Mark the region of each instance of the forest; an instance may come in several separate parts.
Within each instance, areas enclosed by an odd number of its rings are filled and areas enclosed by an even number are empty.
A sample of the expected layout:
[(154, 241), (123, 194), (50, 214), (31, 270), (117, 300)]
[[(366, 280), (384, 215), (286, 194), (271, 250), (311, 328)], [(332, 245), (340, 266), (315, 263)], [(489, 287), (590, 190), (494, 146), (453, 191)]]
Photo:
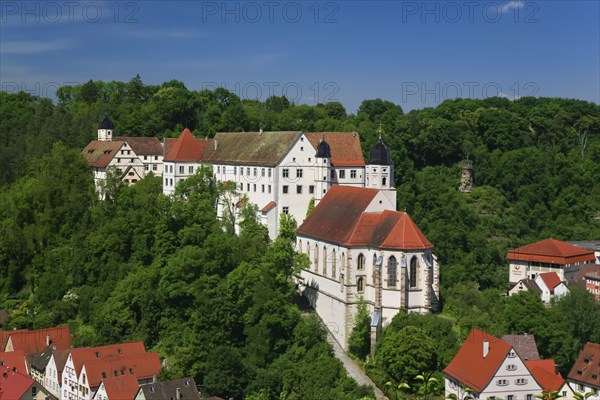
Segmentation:
[[(162, 195), (161, 178), (150, 176), (130, 188), (110, 178), (107, 199), (100, 202), (94, 191), (93, 175), (81, 156), (81, 149), (96, 136), (97, 123), (107, 114), (115, 123), (118, 135), (177, 137), (186, 126), (199, 138), (222, 131), (290, 130), (317, 131), (357, 131), (366, 152), (377, 138), (380, 124), (394, 161), (399, 210), (407, 211), (432, 243), (441, 266), (443, 312), (425, 316), (400, 313), (384, 331), (373, 357), (369, 357), (364, 312), (357, 316), (350, 350), (380, 387), (395, 399), (398, 385), (406, 382), (417, 395), (427, 385), (415, 377), (420, 374), (437, 377), (434, 393), (444, 384), (440, 371), (448, 364), (473, 326), (495, 335), (529, 332), (536, 335), (541, 356), (554, 358), (564, 376), (586, 341), (600, 342), (600, 307), (587, 292), (575, 290), (548, 309), (531, 293), (506, 298), (508, 286), (507, 249), (550, 237), (565, 241), (600, 239), (600, 105), (579, 100), (526, 97), (511, 101), (504, 98), (446, 100), (436, 107), (406, 112), (398, 105), (381, 99), (364, 100), (356, 114), (349, 114), (340, 103), (297, 105), (280, 96), (261, 101), (242, 99), (224, 89), (193, 91), (178, 81), (146, 86), (138, 75), (128, 82), (91, 81), (81, 86), (59, 88), (56, 102), (24, 93), (0, 93), (0, 307), (10, 311), (9, 327), (40, 328), (69, 323), (78, 347), (140, 339), (166, 361), (165, 378), (191, 375), (211, 394), (240, 399), (372, 399), (371, 389), (355, 385), (332, 354), (317, 316), (304, 308), (291, 278), (308, 261), (293, 250), (296, 221), (287, 220), (279, 238), (272, 242), (248, 205), (238, 236), (217, 216), (214, 206), (222, 191), (206, 169), (179, 185), (173, 198)], [(474, 162), (474, 187), (471, 193), (459, 192), (460, 160)]]

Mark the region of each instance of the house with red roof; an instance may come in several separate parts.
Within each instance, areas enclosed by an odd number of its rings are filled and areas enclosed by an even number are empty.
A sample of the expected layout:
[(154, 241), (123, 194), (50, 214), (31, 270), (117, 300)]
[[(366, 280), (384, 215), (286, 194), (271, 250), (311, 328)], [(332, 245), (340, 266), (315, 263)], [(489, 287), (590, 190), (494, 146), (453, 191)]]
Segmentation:
[(48, 399), (49, 394), (42, 385), (37, 382), (26, 375), (4, 365), (0, 365), (0, 400), (41, 400)]
[(445, 396), (455, 395), (461, 400), (467, 393), (467, 388), (474, 392), (469, 394), (477, 398), (486, 399), (491, 397), (509, 400), (532, 400), (543, 391), (558, 390), (568, 395), (570, 394), (563, 378), (556, 370), (556, 366), (553, 360), (523, 360), (511, 344), (477, 329), (473, 329), (450, 364), (444, 369), (445, 377)]
[(20, 373), (25, 375), (29, 375), (26, 357), (23, 351), (13, 351), (11, 352), (0, 352), (0, 365), (7, 367), (12, 370), (13, 369)]
[(140, 387), (136, 378), (132, 376), (121, 376), (119, 377), (115, 377), (103, 379), (97, 391), (92, 398), (94, 400), (132, 400)]
[(573, 392), (583, 395), (591, 394), (588, 400), (600, 400), (600, 344), (588, 342), (581, 351), (576, 361), (568, 375), (567, 380)]
[(48, 328), (34, 330), (23, 330), (7, 331), (6, 341), (4, 351), (8, 352), (15, 351), (22, 351), (28, 356), (43, 350), (48, 346), (52, 345), (59, 349), (69, 349), (71, 344), (70, 330), (68, 326)]
[(531, 279), (535, 280), (539, 274), (549, 272), (556, 272), (559, 276), (561, 281), (565, 280), (564, 270), (567, 268), (596, 261), (594, 251), (576, 246), (551, 238), (544, 240), (514, 249), (509, 251), (506, 257), (509, 262), (509, 282), (513, 285), (523, 279)]
[(565, 275), (568, 286), (574, 286), (587, 291), (593, 295), (597, 301), (600, 301), (600, 264), (596, 264), (588, 263), (589, 264), (579, 265), (565, 269)]
[(428, 313), (437, 307), (439, 295), (439, 266), (432, 252), (433, 246), (406, 212), (395, 211), (395, 202), (382, 190), (358, 187), (336, 185), (331, 187), (310, 215), (298, 229), (296, 246), (299, 251), (307, 255), (311, 261), (311, 266), (301, 272), (300, 288), (341, 345), (346, 347), (357, 305), (361, 298), (365, 301), (373, 317), (373, 328), (375, 332), (390, 321), (401, 309), (413, 312)]
[[(44, 385), (51, 394), (57, 398), (61, 397), (62, 378), (64, 367), (69, 356), (71, 350), (59, 350), (51, 348), (52, 353), (44, 369), (45, 383)], [(32, 361), (32, 368), (38, 368), (33, 365), (33, 358)], [(43, 360), (40, 366), (43, 366)]]
[(546, 272), (538, 275), (535, 280), (536, 283), (541, 290), (541, 297), (542, 301), (546, 304), (550, 303), (551, 299), (560, 297), (565, 295), (570, 292), (566, 285), (566, 281), (562, 281), (558, 273), (554, 272)]

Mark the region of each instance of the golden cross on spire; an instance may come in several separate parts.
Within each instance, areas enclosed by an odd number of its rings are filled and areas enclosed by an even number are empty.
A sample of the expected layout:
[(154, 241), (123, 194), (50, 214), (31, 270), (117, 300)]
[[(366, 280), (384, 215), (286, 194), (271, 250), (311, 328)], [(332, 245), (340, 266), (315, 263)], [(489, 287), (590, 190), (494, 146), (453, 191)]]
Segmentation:
[(380, 140), (383, 132), (383, 126), (381, 122), (380, 121), (379, 126), (376, 131), (379, 133), (379, 138)]

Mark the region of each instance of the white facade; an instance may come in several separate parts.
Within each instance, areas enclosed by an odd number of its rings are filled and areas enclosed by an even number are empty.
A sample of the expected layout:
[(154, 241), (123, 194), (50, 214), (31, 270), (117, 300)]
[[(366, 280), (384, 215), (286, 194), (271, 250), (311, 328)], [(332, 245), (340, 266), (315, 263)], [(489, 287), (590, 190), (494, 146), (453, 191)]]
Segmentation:
[(579, 382), (575, 382), (569, 379), (568, 384), (573, 393), (578, 393), (585, 396), (589, 393), (593, 394), (585, 400), (600, 400), (600, 387), (593, 387), (587, 384)]
[(195, 174), (198, 169), (201, 165), (200, 163), (192, 162), (184, 162), (166, 161), (164, 164), (164, 169), (162, 173), (163, 179), (163, 193), (167, 195), (171, 195), (174, 193), (177, 183)]
[(557, 298), (566, 295), (569, 291), (569, 290), (564, 282), (562, 282), (556, 286), (553, 290), (548, 287), (540, 275), (539, 274), (535, 280), (536, 283), (542, 291), (541, 298), (544, 303), (549, 304), (552, 298)]
[(61, 389), (60, 398), (62, 400), (78, 400), (78, 378), (73, 361), (71, 353), (69, 354), (63, 370), (62, 377), (63, 380)]
[(61, 383), (59, 379), (59, 372), (56, 363), (55, 358), (53, 353), (46, 367), (45, 376), (45, 381), (44, 386), (51, 394), (57, 398), (61, 398)]

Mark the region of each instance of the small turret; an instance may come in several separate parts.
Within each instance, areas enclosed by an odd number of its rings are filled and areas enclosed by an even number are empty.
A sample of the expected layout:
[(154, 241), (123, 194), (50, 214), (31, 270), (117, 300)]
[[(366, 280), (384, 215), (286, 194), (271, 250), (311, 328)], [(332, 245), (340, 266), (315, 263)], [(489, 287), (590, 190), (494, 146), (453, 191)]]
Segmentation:
[(98, 141), (112, 141), (114, 136), (115, 127), (111, 120), (106, 115), (100, 123), (98, 127)]
[(315, 206), (321, 200), (329, 188), (330, 186), (330, 182), (329, 178), (331, 167), (331, 150), (330, 145), (326, 142), (324, 136), (318, 144), (315, 159), (316, 157), (315, 179), (316, 183), (315, 200)]

